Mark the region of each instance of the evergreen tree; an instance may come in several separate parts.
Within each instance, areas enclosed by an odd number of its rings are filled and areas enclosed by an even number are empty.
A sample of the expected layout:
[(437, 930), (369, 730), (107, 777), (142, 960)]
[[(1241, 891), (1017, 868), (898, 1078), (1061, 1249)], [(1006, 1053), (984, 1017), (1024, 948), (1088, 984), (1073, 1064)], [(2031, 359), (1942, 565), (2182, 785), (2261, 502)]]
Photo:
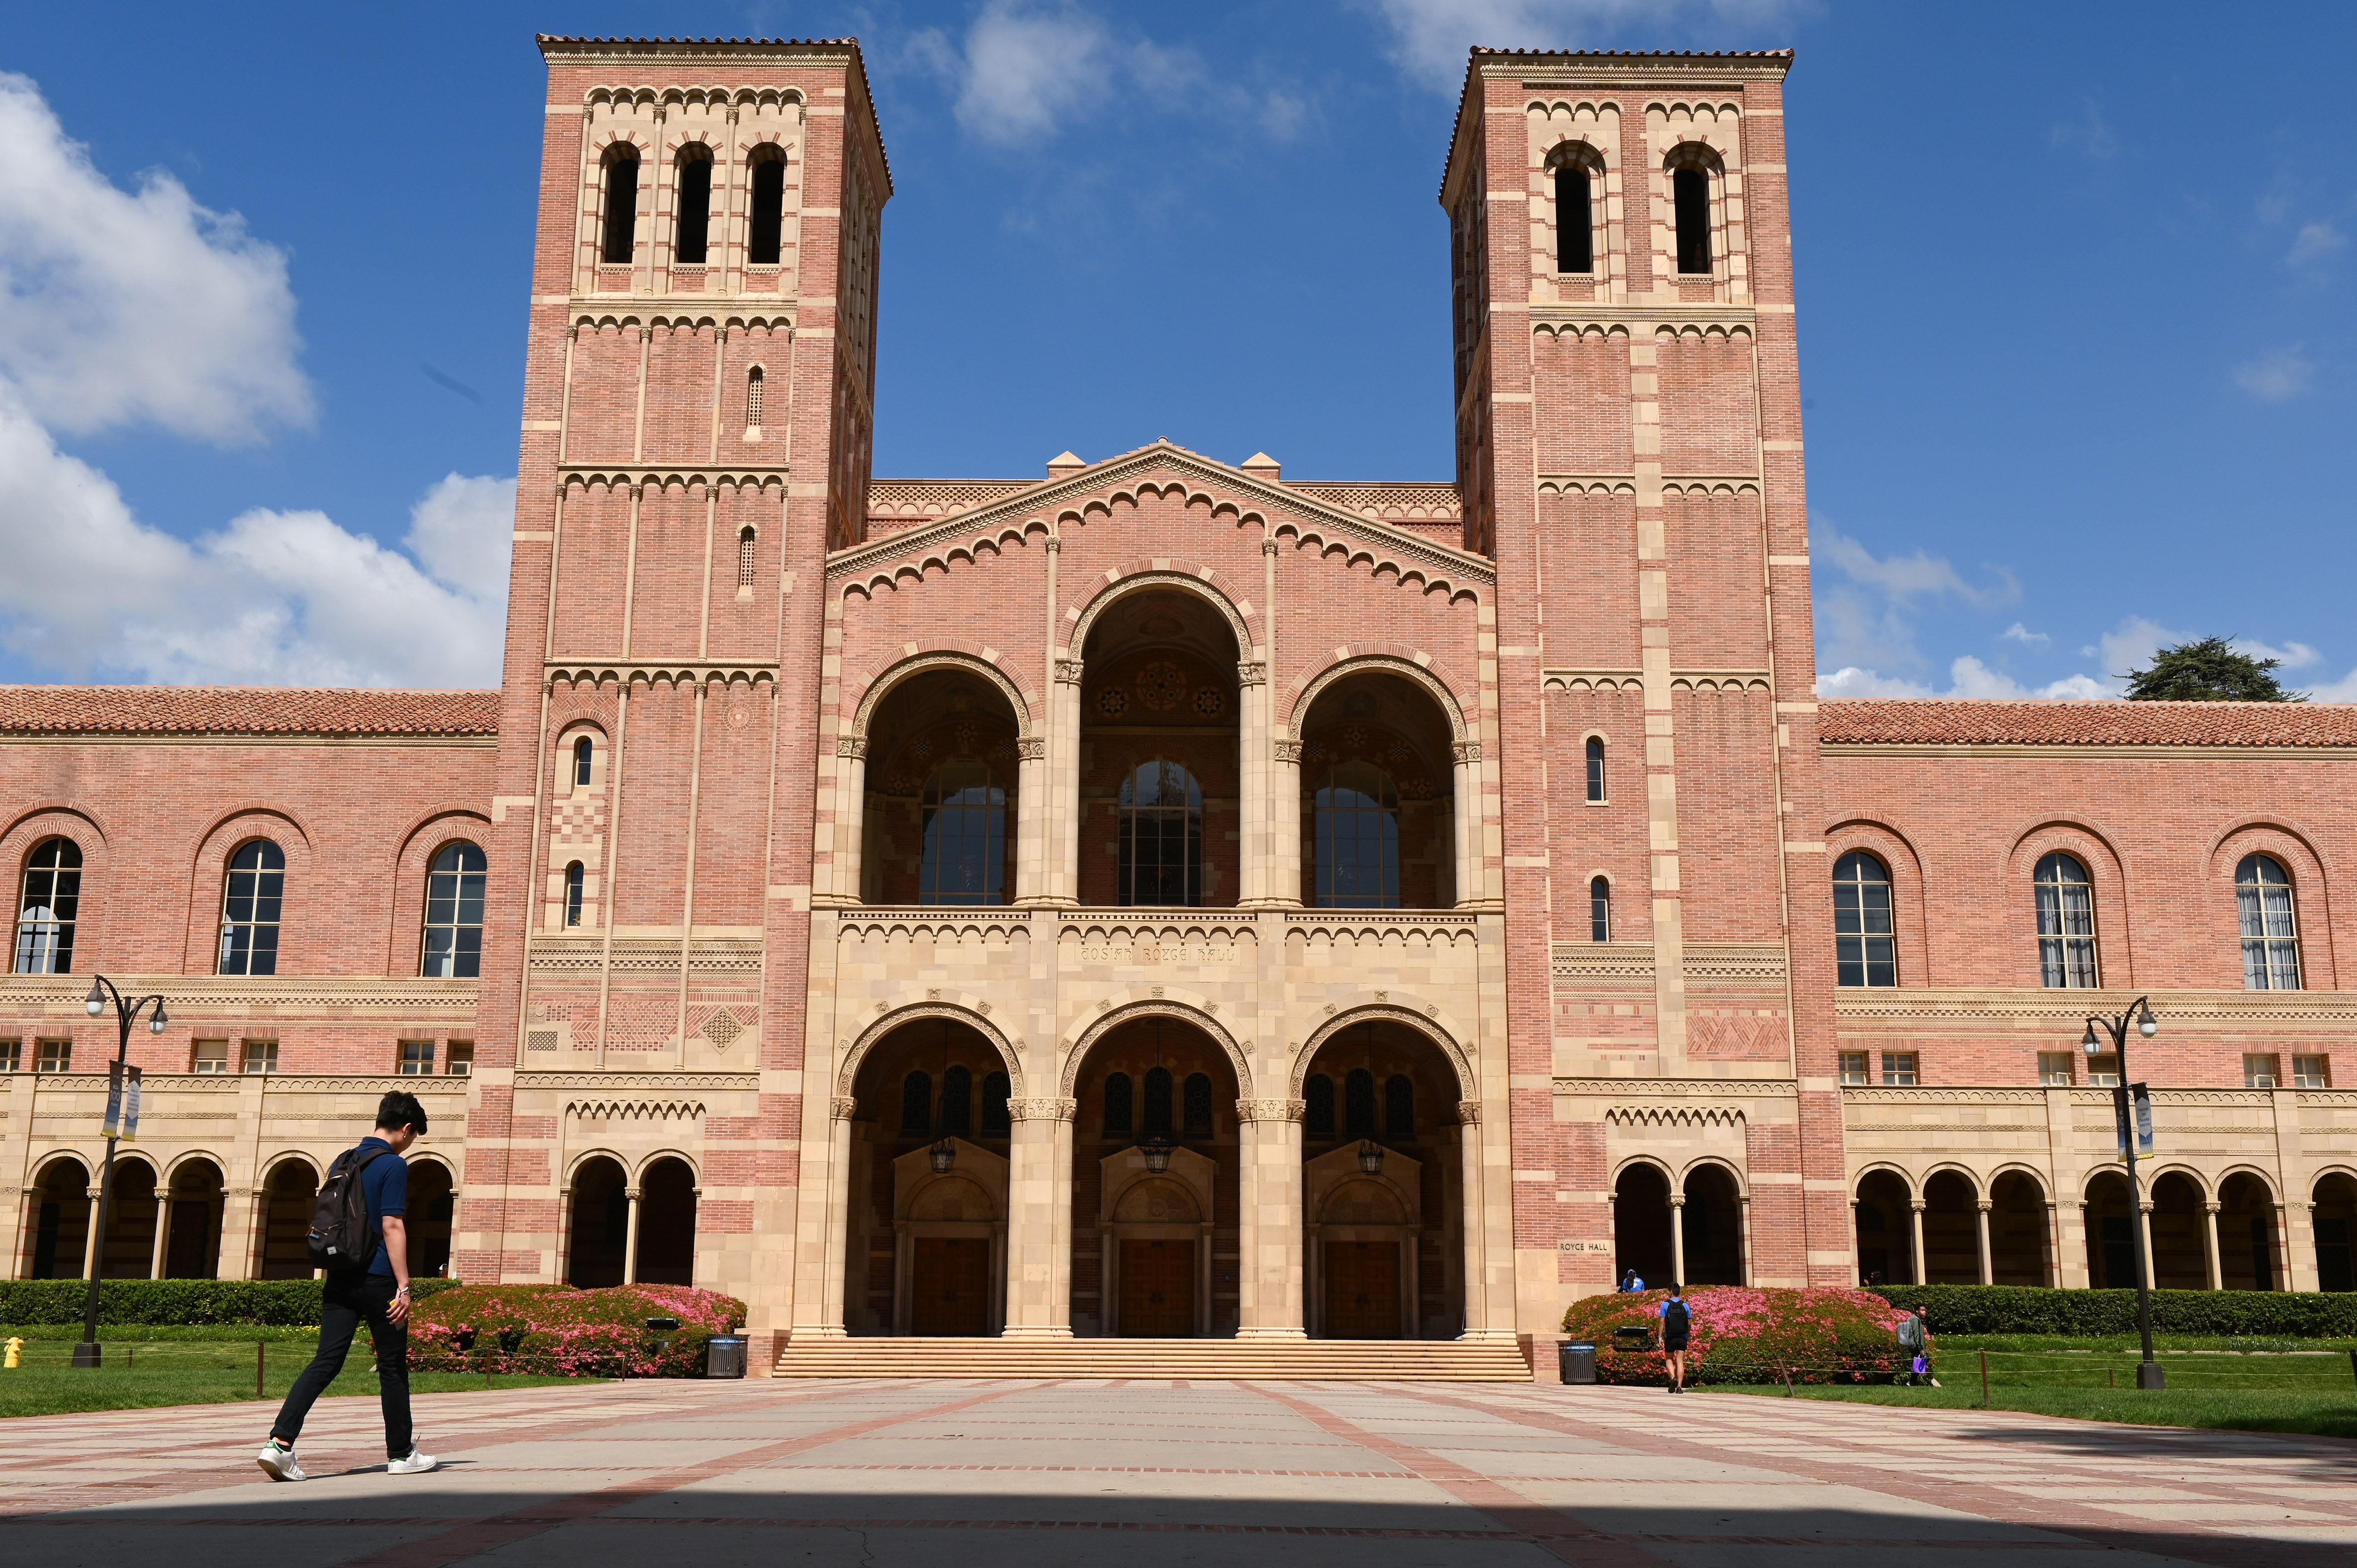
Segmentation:
[(2273, 672), (2281, 666), (2279, 659), (2257, 659), (2234, 650), (2227, 639), (2213, 637), (2158, 650), (2147, 668), (2129, 671), (2126, 696), (2131, 701), (2305, 702), (2306, 694), (2286, 690)]

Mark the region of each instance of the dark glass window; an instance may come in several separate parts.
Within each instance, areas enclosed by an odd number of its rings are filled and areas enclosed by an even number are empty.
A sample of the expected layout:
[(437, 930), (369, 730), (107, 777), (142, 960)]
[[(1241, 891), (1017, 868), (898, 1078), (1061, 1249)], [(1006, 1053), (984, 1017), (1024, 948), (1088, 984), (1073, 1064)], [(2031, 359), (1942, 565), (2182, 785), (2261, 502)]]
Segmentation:
[(944, 1072), (942, 1090), (941, 1131), (944, 1133), (968, 1134), (972, 1132), (973, 1084), (971, 1070), (962, 1065), (951, 1065)]
[(1606, 744), (1600, 736), (1589, 736), (1585, 745), (1587, 800), (1600, 804), (1607, 800), (1605, 763), (1606, 757)]
[(1601, 875), (1592, 878), (1589, 886), (1590, 902), (1591, 940), (1597, 942), (1609, 942), (1611, 939), (1611, 921), (1610, 891), (1609, 880)]
[(1130, 1135), (1134, 1131), (1133, 1081), (1127, 1073), (1115, 1072), (1106, 1078), (1103, 1093), (1103, 1131), (1108, 1135)]
[(751, 197), (747, 260), (752, 265), (775, 265), (780, 262), (785, 162), (774, 150), (766, 150), (767, 156), (758, 155), (751, 171)]
[(49, 839), (36, 846), (27, 861), (22, 883), (14, 972), (27, 974), (70, 973), (78, 911), (79, 886), (83, 860), (78, 843), (61, 837)]
[(2271, 856), (2255, 854), (2243, 857), (2236, 870), (2237, 906), (2246, 989), (2299, 990), (2301, 983), (2291, 884), (2284, 866)]
[(591, 771), (594, 748), (592, 739), (587, 736), (576, 738), (573, 746), (574, 784), (576, 789), (588, 787), (591, 781)]
[(1337, 765), (1313, 797), (1316, 901), (1319, 908), (1399, 908), (1399, 835), (1397, 795), (1391, 775), (1366, 762)]
[(737, 585), (740, 591), (749, 591), (754, 585), (757, 559), (757, 534), (753, 527), (747, 525), (740, 532), (738, 542), (738, 559)]
[(936, 768), (927, 784), (923, 802), (920, 902), (925, 905), (980, 905), (1003, 903), (1006, 796), (985, 766), (975, 760), (952, 760)]
[(1145, 763), (1121, 783), (1119, 797), (1119, 891), (1125, 906), (1193, 906), (1200, 903), (1202, 805), (1200, 788), (1190, 773), (1177, 762), (1158, 759)]
[(1687, 166), (1673, 171), (1678, 269), (1681, 274), (1708, 274), (1713, 269), (1708, 171)]
[(608, 264), (622, 264), (633, 262), (640, 167), (636, 149), (619, 146), (609, 156), (605, 171), (605, 208), (601, 260)]
[(477, 978), (479, 974), (487, 864), (486, 856), (478, 845), (464, 841), (446, 845), (436, 856), (430, 872), (426, 892), (421, 976), (445, 978)]
[(2098, 988), (2099, 974), (2092, 885), (2083, 863), (2068, 854), (2053, 853), (2041, 857), (2033, 872), (2042, 985), (2048, 988)]
[(1394, 1074), (1388, 1079), (1384, 1087), (1384, 1136), (1393, 1141), (1413, 1141), (1415, 1136), (1415, 1085), (1407, 1075)]
[(1208, 1075), (1200, 1072), (1189, 1075), (1183, 1085), (1182, 1123), (1184, 1132), (1188, 1136), (1209, 1136), (1212, 1132), (1213, 1107), (1211, 1080)]
[(903, 1083), (899, 1129), (905, 1133), (912, 1133), (921, 1134), (930, 1131), (931, 1123), (932, 1082), (929, 1074), (921, 1070), (908, 1073)]
[(1149, 1136), (1157, 1134), (1168, 1136), (1173, 1132), (1173, 1077), (1168, 1069), (1157, 1066), (1145, 1075), (1142, 1113), (1143, 1132)]
[(220, 974), (274, 976), (285, 880), (285, 855), (279, 846), (268, 840), (254, 840), (240, 847), (231, 859), (225, 887), (219, 964)]
[(1332, 1079), (1325, 1074), (1310, 1075), (1305, 1084), (1305, 1137), (1311, 1141), (1331, 1141), (1335, 1136), (1335, 1093)]
[(981, 1125), (983, 1133), (1004, 1135), (1009, 1133), (1011, 1126), (1009, 1101), (1011, 1081), (1005, 1072), (993, 1071), (985, 1075), (984, 1081)]
[(1367, 1069), (1353, 1069), (1347, 1075), (1344, 1090), (1345, 1137), (1356, 1139), (1375, 1137), (1377, 1127), (1376, 1091), (1373, 1075)]
[(706, 151), (697, 146), (683, 153), (677, 172), (675, 261), (682, 264), (703, 265), (707, 258), (713, 164)]
[(582, 861), (569, 863), (565, 869), (564, 925), (569, 928), (576, 928), (582, 925), (586, 886), (586, 869)]
[(1884, 864), (1867, 853), (1854, 851), (1841, 856), (1835, 866), (1833, 895), (1838, 985), (1844, 987), (1889, 987), (1897, 985), (1891, 884)]
[(1555, 172), (1559, 272), (1590, 274), (1594, 269), (1592, 177), (1588, 168), (1576, 162), (1560, 166)]

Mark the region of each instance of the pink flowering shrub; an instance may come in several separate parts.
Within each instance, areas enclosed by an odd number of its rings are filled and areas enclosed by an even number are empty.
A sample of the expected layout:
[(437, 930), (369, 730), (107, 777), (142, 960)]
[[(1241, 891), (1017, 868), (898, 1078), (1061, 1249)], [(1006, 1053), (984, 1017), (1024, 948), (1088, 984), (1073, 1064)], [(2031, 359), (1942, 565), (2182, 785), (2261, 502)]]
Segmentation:
[[(1896, 1342), (1895, 1330), (1903, 1315), (1880, 1297), (1861, 1290), (1835, 1288), (1761, 1288), (1702, 1286), (1686, 1293), (1691, 1322), (1686, 1376), (1689, 1382), (1793, 1382), (1881, 1381), (1908, 1369), (1912, 1357)], [(1658, 1305), (1669, 1295), (1665, 1289), (1585, 1297), (1568, 1307), (1562, 1324), (1567, 1336), (1596, 1343), (1598, 1381), (1660, 1385), (1667, 1382), (1666, 1359), (1659, 1348)], [(1615, 1349), (1612, 1330), (1624, 1325), (1652, 1328), (1655, 1348), (1645, 1351)]]
[[(640, 1284), (587, 1291), (555, 1285), (462, 1286), (438, 1293), (415, 1306), (411, 1321), (410, 1363), (416, 1369), (640, 1378), (701, 1376), (709, 1337), (742, 1327), (748, 1312), (743, 1303), (726, 1294), (685, 1286)], [(675, 1317), (682, 1326), (677, 1331), (651, 1332), (645, 1322), (654, 1317)]]

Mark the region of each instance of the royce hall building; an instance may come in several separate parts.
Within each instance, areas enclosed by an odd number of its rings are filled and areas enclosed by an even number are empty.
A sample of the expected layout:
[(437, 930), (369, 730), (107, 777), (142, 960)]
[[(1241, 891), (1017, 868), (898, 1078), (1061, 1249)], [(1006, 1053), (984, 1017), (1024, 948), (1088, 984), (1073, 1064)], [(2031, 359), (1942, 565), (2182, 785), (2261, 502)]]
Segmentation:
[[(2350, 1289), (2357, 1089), (2343, 1090), (2341, 867), (2357, 865), (2357, 710), (2330, 706), (1817, 699), (1782, 89), (1790, 54), (1473, 53), (1440, 187), (1453, 269), (1455, 482), (1310, 481), (1161, 442), (1005, 479), (871, 478), (879, 243), (893, 180), (856, 44), (552, 38), (503, 686), (497, 693), (21, 687), (0, 691), (0, 862), (18, 903), (12, 971), (0, 984), (0, 1273), (297, 1276), (314, 1184), (388, 1087), (416, 1090), (434, 1119), (413, 1160), (414, 1262), (474, 1281), (693, 1282), (747, 1300), (760, 1366), (798, 1372), (1108, 1365), (1521, 1376), (1523, 1342), (1631, 1267), (1653, 1283), (2127, 1284), (2132, 1224), (2147, 1226), (2155, 1283), (2200, 1289)], [(113, 1022), (82, 1013), (92, 972), (168, 997), (172, 1026), (135, 1038), (147, 1103), (102, 1229), (93, 1206)], [(2085, 1019), (2149, 995), (2161, 1032), (2129, 1047), (2158, 1125), (2140, 1205), (2116, 1163), (2109, 1058), (2079, 1048)]]

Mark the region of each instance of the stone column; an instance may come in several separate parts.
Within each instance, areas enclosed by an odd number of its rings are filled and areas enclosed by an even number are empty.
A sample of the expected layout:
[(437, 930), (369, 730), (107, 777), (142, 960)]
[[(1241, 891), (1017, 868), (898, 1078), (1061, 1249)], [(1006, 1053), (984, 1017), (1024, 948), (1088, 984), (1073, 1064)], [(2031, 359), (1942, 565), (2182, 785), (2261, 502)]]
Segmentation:
[(88, 1204), (84, 1258), (81, 1277), (85, 1280), (96, 1277), (102, 1252), (103, 1214), (101, 1200), (102, 1186), (93, 1182), (86, 1187)]
[(1054, 876), (1044, 897), (1058, 907), (1078, 906), (1082, 805), (1079, 798), (1082, 661), (1073, 657), (1055, 660), (1054, 682), (1049, 700), (1051, 716), (1048, 749), (1049, 832), (1051, 839), (1047, 854)]
[(866, 737), (845, 736), (837, 739), (837, 778), (832, 892), (840, 904), (856, 905), (862, 902), (864, 832)]
[(1861, 1286), (1866, 1283), (1861, 1254), (1859, 1251), (1857, 1210), (1861, 1200), (1854, 1195), (1849, 1201), (1851, 1214), (1850, 1233), (1849, 1237), (1852, 1255), (1852, 1276), (1855, 1283)]
[(1012, 902), (1028, 908), (1040, 903), (1053, 877), (1049, 860), (1050, 836), (1048, 827), (1050, 790), (1048, 781), (1047, 738), (1041, 734), (1017, 739), (1017, 828), (1015, 838), (1015, 884)]
[(1273, 854), (1269, 905), (1280, 908), (1302, 907), (1302, 824), (1300, 766), (1301, 742), (1297, 738), (1282, 738), (1272, 741), (1271, 785)]
[(1482, 1176), (1479, 1101), (1466, 1101), (1457, 1104), (1464, 1212), (1462, 1228), (1465, 1251), (1464, 1273), (1465, 1311), (1469, 1333), (1490, 1332), (1483, 1239), (1487, 1205)]
[[(2273, 1204), (2273, 1229), (2276, 1240), (2277, 1259), (2273, 1272), (2274, 1290), (2289, 1290), (2296, 1288), (2293, 1270), (2296, 1266), (2292, 1237), (2291, 1206), (2280, 1202)], [(2304, 1215), (2313, 1208), (2312, 1204), (2303, 1203), (2298, 1206)], [(2309, 1251), (2311, 1262), (2313, 1258), (2313, 1244), (2311, 1240)]]
[(1241, 1254), (1239, 1338), (1296, 1340), (1306, 1337), (1304, 1302), (1307, 1277), (1302, 1186), (1304, 1101), (1286, 1099), (1239, 1100)]
[(1265, 906), (1271, 896), (1276, 850), (1272, 829), (1271, 776), (1273, 765), (1272, 694), (1265, 661), (1247, 657), (1237, 663), (1239, 689), (1239, 908), (1251, 908)]
[(1454, 743), (1452, 815), (1457, 904), (1461, 907), (1480, 902), (1484, 898), (1480, 860), (1480, 744), (1477, 739)]
[(821, 1278), (818, 1283), (815, 1322), (807, 1320), (798, 1309), (792, 1332), (796, 1337), (839, 1338), (846, 1336), (845, 1294), (853, 1122), (858, 1103), (853, 1096), (840, 1095), (831, 1098), (827, 1165), (821, 1184), (802, 1187), (802, 1201), (818, 1203), (822, 1210)]
[[(1747, 1287), (1750, 1286), (1751, 1263), (1753, 1253), (1750, 1225), (1752, 1212), (1750, 1194), (1746, 1192), (1738, 1194), (1738, 1281)], [(1852, 1228), (1852, 1241), (1854, 1250), (1856, 1230), (1854, 1222)]]
[(2154, 1207), (2151, 1199), (2139, 1197), (2137, 1204), (2137, 1222), (2142, 1234), (2144, 1283), (2147, 1289), (2155, 1288), (2155, 1263), (2150, 1219)]
[(1910, 1199), (1910, 1240), (1912, 1283), (1919, 1284), (1928, 1283), (1924, 1243), (1924, 1215), (1928, 1208), (1925, 1199)]
[(1671, 1224), (1672, 1255), (1671, 1279), (1663, 1283), (1683, 1283), (1685, 1268), (1683, 1216), (1685, 1198), (1682, 1192), (1674, 1192), (1669, 1198)]
[(1021, 1097), (1008, 1101), (1011, 1125), (1005, 1337), (1071, 1338), (1070, 1277), (1071, 1182), (1071, 1142), (1077, 1101), (1061, 1097)]
[(2218, 1200), (2208, 1200), (2203, 1203), (2203, 1219), (2207, 1290), (2217, 1291), (2223, 1289), (2218, 1218), (2223, 1206)]
[(1976, 1218), (1978, 1264), (1978, 1283), (1984, 1285), (1994, 1284), (1992, 1238), (1992, 1220), (1993, 1200), (1981, 1197), (1976, 1204)]
[(636, 1273), (639, 1248), (642, 1189), (634, 1186), (626, 1187), (627, 1211), (624, 1269), (624, 1283), (637, 1283)]
[(153, 1236), (151, 1240), (151, 1261), (149, 1279), (163, 1279), (167, 1255), (167, 1248), (170, 1226), (171, 1198), (169, 1187), (159, 1180), (156, 1199), (156, 1213)]

